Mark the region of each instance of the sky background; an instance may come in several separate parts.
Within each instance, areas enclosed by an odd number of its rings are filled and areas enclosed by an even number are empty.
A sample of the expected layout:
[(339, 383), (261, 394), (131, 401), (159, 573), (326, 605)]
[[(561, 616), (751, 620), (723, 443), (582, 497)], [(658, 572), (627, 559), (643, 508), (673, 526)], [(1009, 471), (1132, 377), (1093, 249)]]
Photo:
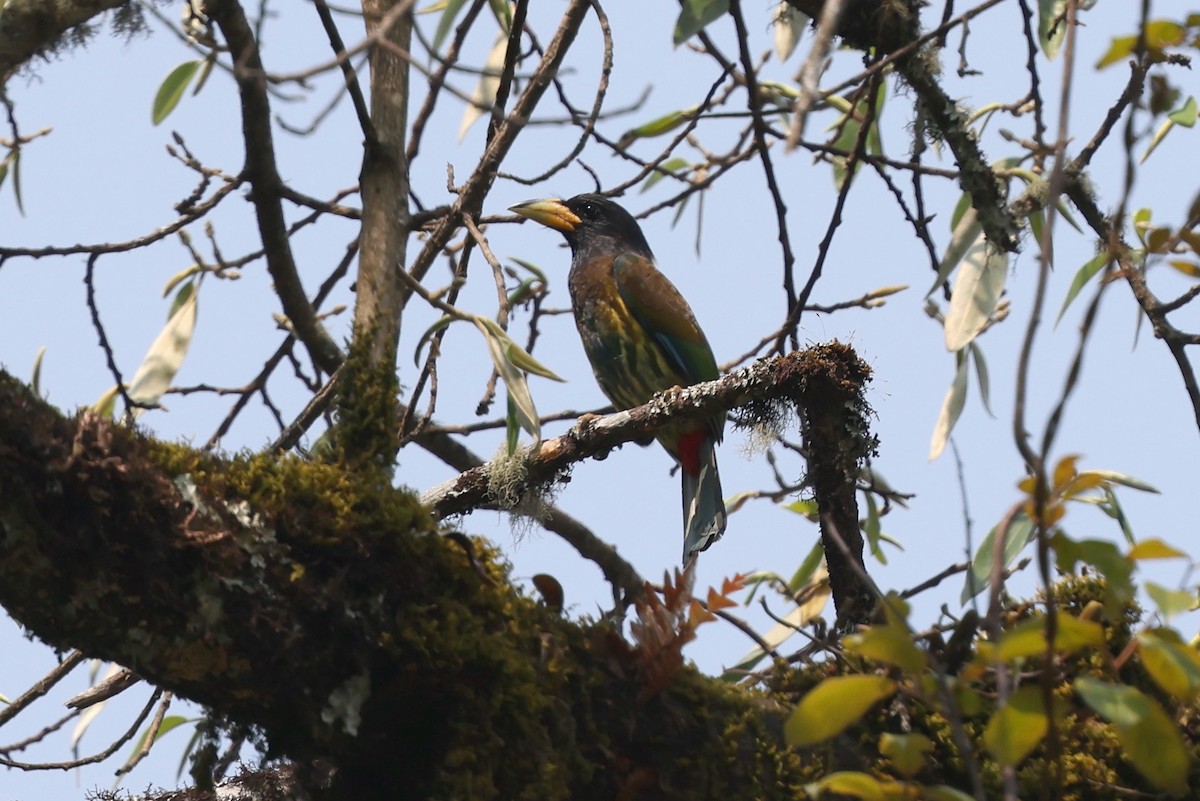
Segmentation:
[[(830, 305), (887, 285), (910, 285), (880, 308), (803, 316), (804, 342), (849, 341), (875, 371), (868, 393), (881, 446), (873, 465), (898, 491), (915, 494), (908, 507), (884, 518), (887, 564), (869, 560), (869, 572), (885, 590), (911, 587), (966, 556), (967, 519), (976, 544), (1020, 497), (1015, 484), (1025, 472), (1011, 436), (1016, 357), (1030, 312), (1038, 261), (1031, 242), (1008, 265), (1012, 316), (979, 339), (990, 367), (992, 417), (983, 409), (975, 383), (955, 433), (968, 509), (952, 452), (929, 462), (930, 435), (955, 368), (940, 325), (924, 313), (924, 295), (933, 279), (927, 255), (877, 175), (861, 173), (811, 302)], [(221, 71), (158, 127), (150, 125), (150, 104), (163, 77), (190, 54), (179, 39), (156, 23), (152, 34), (126, 41), (106, 35), (9, 82), (22, 133), (53, 128), (21, 152), (23, 215), (17, 212), (10, 178), (0, 190), (0, 244), (30, 246), (119, 241), (144, 235), (174, 219), (173, 205), (192, 193), (195, 177), (165, 152), (175, 130), (204, 164), (235, 174), (241, 166), (241, 131), (233, 82)], [(1163, 494), (1119, 493), (1136, 533), (1190, 548), (1194, 535), (1187, 509), (1196, 464), (1197, 430), (1177, 371), (1165, 347), (1138, 323), (1127, 289), (1118, 285), (1106, 296), (1078, 389), (1058, 437), (1058, 455), (1082, 453), (1081, 466), (1119, 470), (1154, 484)], [(778, 325), (785, 313), (774, 211), (756, 158), (717, 183), (705, 198), (700, 231), (694, 201), (673, 227), (669, 210), (642, 222), (662, 269), (689, 299), (721, 363), (733, 360)], [(85, 306), (84, 256), (11, 260), (0, 267), (0, 367), (27, 379), (39, 348), (46, 347), (41, 388), (64, 411), (92, 403), (113, 384)], [(679, 485), (661, 448), (629, 445), (602, 460), (578, 464), (557, 500), (653, 580), (677, 564), (680, 548)], [(624, 108), (652, 89), (641, 110), (600, 124), (607, 137), (698, 101), (720, 73), (710, 58), (670, 43), (677, 5), (609, 3), (616, 58), (606, 108)], [(177, 385), (243, 386), (282, 339), (271, 314), (280, 311), (262, 263), (254, 262), (237, 281), (206, 280), (200, 292), (199, 325)], [(99, 305), (122, 372), (131, 377), (168, 314), (161, 288), (192, 259), (173, 237), (151, 248), (100, 259), (95, 274)], [(817, 538), (816, 527), (791, 512), (759, 500), (732, 514), (726, 536), (699, 561), (700, 590), (736, 573), (768, 569), (789, 577)], [(1088, 288), (1056, 328), (1051, 326), (1075, 270), (1093, 255), (1094, 242), (1059, 223), (1046, 311), (1032, 362), (1028, 423), (1037, 441), (1074, 349)], [(548, 572), (562, 582), (571, 615), (594, 615), (612, 603), (601, 574), (551, 533), (515, 530), (503, 514), (477, 511), (457, 524), (504, 547), (520, 580)], [(973, 22), (966, 52), (978, 76), (958, 77), (946, 63), (947, 91), (969, 106), (1018, 100), (1026, 90), (1020, 8), (1009, 1)], [(275, 132), (281, 173), (297, 190), (322, 199), (356, 183), (362, 143), (350, 106), (343, 101), (311, 136)], [(1090, 137), (1127, 79), (1127, 68), (1092, 69), (1112, 38), (1136, 29), (1135, 4), (1102, 2), (1083, 18), (1070, 120), (1076, 143)], [(776, 146), (771, 150), (786, 200), (799, 282), (807, 279), (837, 197), (829, 166)], [(411, 174), (414, 190), (426, 207), (446, 203), (447, 164), (463, 182), (485, 146), (483, 122), (456, 140), (464, 104), (447, 96), (440, 103)], [(539, 411), (586, 410), (604, 405), (569, 316), (544, 317), (535, 355), (567, 383), (530, 379)], [(1151, 206), (1157, 220), (1180, 222), (1195, 191), (1194, 132), (1179, 128), (1163, 142), (1134, 187), (1132, 207)], [(445, 423), (470, 423), (488, 375), (487, 354), (476, 330), (457, 323), (445, 338), (437, 419)], [(274, 4), (262, 55), (271, 72), (302, 69), (330, 57), (314, 12), (304, 4)], [(566, 309), (568, 253), (555, 233), (534, 225), (494, 224), (485, 231), (498, 258), (533, 261), (551, 278), (547, 307)], [(160, 436), (203, 444), (224, 417), (232, 398), (170, 396), (141, 422)], [(110, 786), (117, 762), (79, 771), (28, 775), (0, 770), (0, 799), (82, 797), (86, 788)], [(0, 692), (13, 698), (54, 665), (55, 654), (0, 617)], [(356, 233), (353, 225), (328, 218), (293, 239), (301, 274), (311, 292), (324, 280)], [(775, 489), (768, 466), (740, 432), (730, 430), (719, 453), (725, 493)], [(503, 170), (531, 176), (570, 151), (576, 131), (537, 125), (524, 132)], [(562, 75), (576, 107), (590, 107), (602, 45), (596, 20), (588, 18)], [(594, 187), (585, 170), (576, 165), (533, 188), (501, 178), (484, 206), (489, 215), (530, 197), (569, 196)], [(724, 623), (706, 626), (686, 653), (707, 673), (734, 663), (754, 644)], [(231, 197), (210, 217), (222, 252), (232, 258), (256, 247), (251, 208), (243, 197)], [(339, 76), (322, 75), (309, 96), (289, 88), (272, 109), (288, 125), (305, 128), (335, 94)], [(173, 732), (123, 786), (171, 785), (190, 727)], [(110, 705), (82, 741), (81, 754), (101, 749), (131, 719), (149, 691), (141, 687)], [(279, 431), (261, 404), (251, 403), (221, 444), (227, 451), (263, 448)], [(885, 153), (903, 160), (908, 149), (912, 96), (890, 92), (881, 120)], [(60, 701), (88, 685), (79, 669), (58, 693), (0, 733), (0, 744), (16, 741), (61, 714)], [(398, 481), (421, 491), (453, 476), (455, 472), (413, 447), (399, 454)], [(422, 332), (440, 315), (415, 302), (405, 314), (400, 381), (409, 388), (417, 376), (411, 357)], [(1113, 140), (1092, 167), (1102, 209), (1118, 202), (1124, 154)], [(493, 277), (476, 253), (459, 305), (472, 313), (495, 314)], [(957, 187), (931, 179), (925, 187), (936, 244), (945, 248)], [(915, 625), (928, 626), (943, 605), (959, 611), (960, 576), (914, 600)], [(637, 167), (591, 145), (581, 157), (608, 187), (628, 179)], [(982, 142), (992, 160), (1019, 152), (999, 132), (1030, 133), (1031, 118), (992, 120)], [(1095, 510), (1077, 509), (1065, 521), (1074, 537), (1118, 538), (1117, 527)], [(1047, 122), (1056, 129), (1063, 61), (1040, 58)], [(771, 48), (770, 3), (744, 3), (755, 54)], [(269, 388), (288, 420), (307, 398), (284, 366)], [(723, 153), (744, 122), (712, 120), (697, 129), (705, 148)], [(785, 65), (771, 57), (762, 77), (790, 83), (811, 43), (811, 32)], [(69, 757), (69, 728), (22, 758), (60, 762)], [(841, 51), (821, 84), (829, 87), (862, 69), (859, 55)], [(489, 21), (470, 35), (466, 62), (481, 64), (496, 33)], [(665, 180), (647, 194), (629, 193), (621, 202), (637, 214), (673, 193)], [(536, 4), (529, 22), (547, 42), (562, 4)], [(1153, 278), (1161, 297), (1171, 297), (1189, 284), (1162, 267)], [(1148, 574), (1171, 587), (1189, 581), (1185, 567), (1175, 561)], [(466, 444), (485, 458), (500, 446), (500, 433), (472, 435)], [(835, 116), (822, 112), (809, 120), (806, 138), (822, 142)], [(729, 18), (709, 28), (726, 55), (734, 55)], [(349, 311), (328, 321), (335, 340), (349, 335)], [(343, 38), (350, 44), (362, 35), (356, 20), (340, 16)], [(786, 478), (799, 479), (803, 465), (788, 455), (779, 461)], [(1185, 308), (1173, 318), (1184, 329), (1200, 328), (1196, 312)], [(736, 610), (763, 631), (771, 622), (756, 608)], [(667, 139), (636, 143), (639, 157), (654, 157)], [(1175, 70), (1170, 79), (1195, 95), (1195, 75)], [(529, 313), (515, 310), (512, 331), (523, 342)], [(1012, 581), (1015, 593), (1028, 593), (1035, 586), (1031, 572)], [(353, 302), (345, 281), (328, 305)], [(431, 272), (430, 286), (445, 281), (444, 261)], [(474, 78), (460, 75), (455, 84), (470, 93)], [(208, 253), (202, 230), (194, 229), (193, 243)], [(541, 115), (558, 118), (562, 111), (547, 102)], [(546, 426), (547, 438), (567, 430), (563, 423)], [(1180, 13), (1172, 4), (1159, 4), (1159, 16)], [(420, 21), (432, 33), (436, 14)]]

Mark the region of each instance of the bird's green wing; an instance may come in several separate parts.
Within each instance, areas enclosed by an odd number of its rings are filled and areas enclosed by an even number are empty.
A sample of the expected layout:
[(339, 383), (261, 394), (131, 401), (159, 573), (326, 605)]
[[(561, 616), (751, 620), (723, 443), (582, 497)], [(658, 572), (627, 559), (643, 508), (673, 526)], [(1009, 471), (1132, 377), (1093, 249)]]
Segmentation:
[(625, 254), (614, 258), (613, 274), (619, 295), (634, 318), (661, 349), (668, 363), (678, 372), (683, 384), (691, 384), (718, 378), (717, 366), (711, 349), (689, 306), (675, 287), (647, 258), (634, 254)]

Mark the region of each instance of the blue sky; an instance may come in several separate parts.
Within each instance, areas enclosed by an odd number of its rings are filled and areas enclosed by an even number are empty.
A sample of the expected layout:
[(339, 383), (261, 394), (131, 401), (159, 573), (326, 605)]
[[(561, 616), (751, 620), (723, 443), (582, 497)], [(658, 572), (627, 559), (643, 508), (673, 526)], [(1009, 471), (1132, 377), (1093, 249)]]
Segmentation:
[[(190, 56), (176, 37), (160, 30), (127, 43), (105, 36), (9, 83), (23, 133), (54, 128), (22, 151), (23, 215), (17, 213), (9, 180), (0, 191), (0, 241), (11, 247), (117, 241), (144, 235), (174, 218), (172, 206), (192, 191), (195, 179), (164, 150), (177, 130), (202, 162), (232, 173), (240, 169), (240, 128), (233, 82), (221, 72), (157, 128), (150, 124), (151, 99), (165, 74)], [(965, 514), (953, 453), (928, 461), (930, 434), (955, 368), (939, 325), (924, 313), (924, 293), (932, 281), (928, 258), (878, 177), (860, 174), (812, 301), (830, 305), (886, 285), (910, 285), (880, 309), (804, 315), (803, 336), (809, 344), (837, 338), (852, 344), (876, 372), (869, 390), (881, 450), (874, 465), (898, 491), (916, 493), (909, 508), (885, 517), (884, 530), (904, 548), (885, 547), (888, 563), (867, 565), (882, 588), (906, 589), (965, 556)], [(1186, 546), (1191, 532), (1179, 525), (1194, 476), (1197, 430), (1170, 355), (1137, 320), (1127, 289), (1116, 285), (1109, 293), (1059, 440), (1059, 454), (1083, 453), (1082, 465), (1130, 473), (1157, 486), (1164, 494), (1121, 493), (1135, 531)], [(721, 363), (733, 359), (778, 325), (784, 313), (774, 215), (756, 159), (721, 180), (705, 198), (699, 256), (695, 203), (673, 228), (669, 211), (642, 222), (662, 268), (689, 299)], [(27, 377), (39, 347), (47, 347), (41, 386), (63, 410), (92, 403), (113, 384), (84, 304), (84, 257), (13, 259), (0, 268), (0, 366)], [(579, 464), (557, 500), (652, 579), (677, 564), (680, 541), (678, 483), (662, 450), (629, 445), (601, 461)], [(1008, 266), (1012, 315), (978, 341), (989, 359), (993, 418), (983, 409), (974, 386), (955, 433), (976, 543), (1019, 497), (1015, 484), (1024, 471), (1011, 434), (1016, 356), (1031, 308), (1038, 259), (1029, 241)], [(676, 4), (611, 4), (616, 59), (607, 106), (619, 109), (653, 88), (640, 111), (600, 124), (608, 137), (697, 101), (719, 74), (710, 58), (670, 44)], [(252, 264), (238, 281), (207, 280), (201, 291), (198, 329), (177, 383), (239, 386), (250, 380), (281, 337), (271, 314), (280, 311), (261, 263)], [(173, 238), (144, 251), (105, 257), (97, 263), (97, 297), (120, 367), (130, 376), (166, 318), (163, 284), (192, 260)], [(739, 571), (772, 570), (789, 576), (816, 539), (816, 528), (791, 512), (757, 501), (732, 515), (725, 538), (702, 557), (697, 584), (701, 589)], [(601, 575), (554, 535), (535, 529), (518, 536), (501, 514), (480, 511), (460, 521), (461, 529), (491, 537), (507, 551), (519, 578), (550, 572), (563, 583), (571, 613), (591, 616), (611, 601)], [(1094, 242), (1059, 223), (1046, 315), (1032, 360), (1029, 425), (1037, 438), (1077, 340), (1082, 301), (1054, 328), (1051, 324), (1076, 268), (1092, 256)], [(974, 22), (966, 51), (979, 76), (957, 77), (946, 63), (948, 91), (969, 106), (1017, 100), (1025, 90), (1019, 10), (1010, 2)], [(281, 173), (300, 191), (322, 198), (357, 182), (361, 136), (345, 101), (311, 137), (277, 133)], [(1136, 27), (1133, 4), (1103, 3), (1084, 17), (1070, 119), (1075, 145), (1090, 137), (1127, 78), (1126, 68), (1092, 69), (1111, 38)], [(785, 194), (799, 281), (806, 278), (833, 210), (835, 192), (829, 167), (777, 146), (771, 150)], [(485, 145), (482, 122), (456, 141), (463, 104), (447, 96), (438, 106), (411, 181), (428, 206), (447, 202), (446, 165), (463, 181)], [(604, 403), (566, 315), (544, 319), (536, 356), (568, 382), (531, 381), (540, 411), (589, 410)], [(470, 423), (487, 377), (487, 354), (474, 328), (454, 325), (444, 342), (438, 419), (446, 423)], [(1157, 219), (1179, 222), (1196, 188), (1192, 172), (1176, 177), (1194, 147), (1193, 132), (1180, 129), (1167, 138), (1138, 178), (1131, 207), (1152, 206)], [(548, 307), (565, 308), (567, 255), (557, 235), (532, 225), (496, 225), (486, 231), (498, 258), (532, 260), (551, 277)], [(263, 59), (272, 72), (295, 70), (329, 58), (314, 13), (289, 6), (267, 28)], [(147, 413), (141, 422), (160, 436), (204, 443), (233, 401), (192, 394), (167, 398), (168, 411)], [(0, 692), (13, 697), (53, 665), (53, 655), (5, 619), (0, 625), (0, 645), (10, 657), (0, 664)], [(65, 775), (0, 773), (0, 798), (79, 797), (85, 787), (109, 785), (114, 764)], [(294, 240), (302, 279), (315, 290), (355, 236), (353, 226), (335, 221), (307, 229)], [(774, 488), (763, 454), (747, 450), (745, 434), (730, 431), (719, 454), (725, 493)], [(531, 175), (568, 152), (576, 139), (557, 128), (537, 127), (525, 132), (503, 169)], [(588, 108), (600, 61), (599, 27), (589, 19), (562, 75), (576, 105)], [(575, 194), (593, 186), (578, 166), (532, 188), (501, 179), (484, 207), (490, 215), (531, 197)], [(735, 662), (752, 644), (730, 625), (708, 625), (687, 652), (708, 673)], [(255, 246), (248, 201), (232, 196), (212, 218), (221, 252), (234, 257)], [(228, 450), (260, 448), (277, 433), (269, 413), (253, 403), (221, 444)], [(883, 115), (883, 143), (888, 156), (906, 158), (911, 95), (890, 93)], [(292, 126), (306, 126), (324, 106), (338, 77), (324, 74), (310, 98), (274, 100), (273, 111)], [(401, 452), (398, 481), (421, 490), (454, 475), (448, 467), (411, 448)], [(180, 731), (124, 786), (171, 785), (186, 733)], [(1118, 201), (1123, 154), (1115, 140), (1095, 160), (1094, 179), (1104, 209)], [(422, 331), (440, 315), (414, 304), (405, 315), (400, 368), (405, 387), (416, 381), (411, 356)], [(925, 185), (936, 244), (945, 248), (957, 187), (932, 180)], [(459, 304), (471, 313), (495, 313), (493, 278), (477, 258)], [(1018, 152), (999, 129), (1029, 135), (1031, 121), (993, 119), (982, 141), (992, 160)], [(582, 157), (610, 187), (634, 174), (635, 167), (592, 145)], [(959, 578), (915, 601), (917, 626), (931, 623), (942, 604), (958, 610)], [(1115, 538), (1117, 527), (1093, 509), (1080, 509), (1066, 521), (1075, 536)], [(723, 152), (744, 122), (735, 120), (702, 124), (697, 134), (707, 150)], [(1057, 124), (1061, 62), (1040, 60), (1050, 129)], [(756, 54), (772, 46), (767, 4), (745, 4)], [(83, 753), (100, 747), (134, 704), (124, 700), (84, 739)], [(270, 390), (288, 418), (306, 402), (301, 388), (281, 374)], [(765, 77), (790, 82), (811, 41), (810, 34), (787, 64), (768, 63)], [(841, 51), (822, 85), (831, 85), (862, 68), (857, 55)], [(645, 195), (630, 193), (621, 201), (636, 213), (668, 197), (666, 180)], [(469, 61), (482, 62), (495, 32), (484, 24), (468, 40)], [(1188, 286), (1163, 267), (1153, 280), (1165, 298)], [(530, 20), (545, 42), (557, 18), (539, 3)], [(58, 735), (32, 759), (65, 760), (69, 741)], [(483, 433), (466, 443), (485, 458), (497, 450), (501, 437)], [(822, 141), (834, 115), (821, 113), (809, 121), (807, 138)], [(726, 18), (710, 31), (729, 56), (736, 53)], [(659, 138), (634, 145), (637, 155), (650, 159), (666, 144)], [(1176, 563), (1155, 574), (1158, 581), (1176, 586), (1183, 569)], [(328, 323), (339, 342), (349, 333), (347, 312)], [(59, 714), (53, 700), (25, 726), (37, 726)], [(343, 38), (354, 43), (361, 33), (352, 19), (341, 18)], [(1180, 70), (1170, 78), (1194, 94), (1195, 78)], [(784, 475), (798, 479), (803, 466), (784, 456)], [(741, 610), (761, 630), (770, 625), (761, 611)], [(528, 314), (516, 311), (513, 328), (523, 340)], [(1032, 574), (1016, 579), (1015, 592), (1031, 591)], [(1198, 316), (1184, 309), (1176, 320), (1184, 328)], [(332, 302), (353, 303), (344, 284)], [(7, 726), (0, 743), (23, 736)], [(76, 674), (66, 695), (86, 686)]]

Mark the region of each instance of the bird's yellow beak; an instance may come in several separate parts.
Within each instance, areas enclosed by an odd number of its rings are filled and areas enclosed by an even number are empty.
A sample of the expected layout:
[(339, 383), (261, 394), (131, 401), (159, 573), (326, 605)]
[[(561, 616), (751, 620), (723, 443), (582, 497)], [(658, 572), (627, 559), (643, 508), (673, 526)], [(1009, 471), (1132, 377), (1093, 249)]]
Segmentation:
[(511, 206), (509, 210), (555, 230), (571, 233), (582, 220), (561, 201), (553, 198), (527, 201)]

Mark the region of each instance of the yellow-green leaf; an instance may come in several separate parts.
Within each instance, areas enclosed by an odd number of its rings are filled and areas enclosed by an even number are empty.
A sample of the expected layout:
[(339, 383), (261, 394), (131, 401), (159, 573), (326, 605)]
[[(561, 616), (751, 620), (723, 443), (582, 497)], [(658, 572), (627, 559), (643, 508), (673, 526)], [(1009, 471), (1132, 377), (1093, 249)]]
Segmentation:
[(669, 112), (661, 116), (625, 132), (618, 141), (618, 147), (627, 148), (637, 139), (656, 137), (670, 132), (694, 119), (699, 108), (698, 106), (691, 106), (686, 108)]
[(830, 774), (818, 781), (805, 786), (806, 794), (819, 798), (823, 792), (828, 792), (862, 799), (866, 801), (885, 801), (884, 787), (878, 780), (867, 774), (859, 772), (844, 771)]
[(845, 638), (844, 644), (847, 651), (870, 659), (899, 667), (907, 673), (917, 673), (925, 666), (925, 656), (914, 643), (912, 633), (904, 625), (897, 624), (875, 625)]
[(182, 63), (173, 69), (163, 81), (158, 89), (152, 105), (152, 123), (157, 126), (176, 108), (188, 85), (200, 67), (201, 62), (197, 60), (190, 60)]
[(880, 736), (879, 747), (880, 753), (889, 759), (904, 776), (912, 777), (927, 763), (927, 755), (935, 748), (933, 742), (926, 736), (918, 733), (902, 734), (885, 733)]
[(927, 801), (974, 801), (973, 797), (967, 793), (952, 787), (945, 785), (937, 785), (924, 788)]
[(858, 720), (877, 703), (893, 695), (897, 689), (896, 682), (886, 677), (870, 675), (855, 675), (827, 678), (805, 695), (785, 723), (785, 736), (788, 743), (794, 746), (808, 746), (837, 735)]
[(1200, 691), (1200, 654), (1191, 646), (1183, 642), (1178, 633), (1170, 629), (1152, 629), (1138, 633), (1139, 654), (1144, 667), (1158, 686), (1174, 698), (1187, 702), (1195, 698)]
[(1108, 683), (1086, 677), (1075, 679), (1074, 686), (1087, 705), (1103, 717), (1113, 723), (1124, 754), (1139, 772), (1155, 786), (1168, 792), (1181, 795), (1186, 792), (1190, 757), (1175, 723), (1157, 702), (1133, 687)]
[[(1044, 654), (1046, 649), (1046, 616), (1038, 615), (1022, 622), (1001, 636), (994, 657), (1002, 662)], [(1069, 653), (1084, 647), (1098, 647), (1104, 644), (1104, 633), (1099, 623), (1082, 619), (1060, 612), (1057, 618), (1057, 630), (1055, 640), (1055, 652), (1061, 654)]]
[(1128, 555), (1131, 560), (1161, 559), (1187, 558), (1187, 554), (1171, 546), (1159, 539), (1147, 539), (1140, 542), (1132, 548)]
[(1147, 593), (1156, 604), (1161, 614), (1168, 620), (1176, 615), (1197, 609), (1198, 601), (1196, 592), (1172, 590), (1150, 581), (1144, 581), (1143, 587)]
[(1009, 697), (1007, 703), (993, 714), (984, 731), (984, 744), (1002, 765), (1017, 766), (1043, 739), (1049, 727), (1049, 718), (1043, 706), (1041, 688), (1036, 685), (1028, 685), (1019, 689)]

